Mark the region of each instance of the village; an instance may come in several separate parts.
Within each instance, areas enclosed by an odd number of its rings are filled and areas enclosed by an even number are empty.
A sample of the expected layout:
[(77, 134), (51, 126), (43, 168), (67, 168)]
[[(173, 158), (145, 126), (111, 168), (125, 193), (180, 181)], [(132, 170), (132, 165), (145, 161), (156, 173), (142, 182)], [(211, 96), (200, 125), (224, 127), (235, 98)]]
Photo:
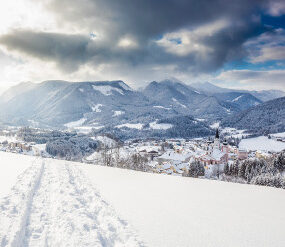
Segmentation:
[[(196, 162), (203, 166), (205, 171), (204, 176), (207, 178), (214, 178), (223, 173), (225, 164), (231, 166), (236, 161), (240, 161), (248, 159), (264, 159), (271, 155), (275, 152), (260, 150), (250, 150), (243, 148), (239, 148), (239, 143), (240, 139), (224, 134), (226, 132), (216, 129), (215, 137), (197, 138), (188, 140), (184, 139), (146, 140), (129, 140), (124, 142), (120, 142), (107, 135), (102, 135), (91, 137), (94, 140), (98, 141), (99, 145), (96, 151), (76, 161), (92, 164), (112, 166), (135, 169), (123, 164), (128, 163), (135, 163), (139, 159), (143, 171), (180, 176), (187, 176), (190, 164)], [(0, 132), (0, 151), (17, 153), (48, 158), (60, 158), (49, 154), (46, 150), (46, 144), (38, 144), (21, 140), (16, 137), (16, 130), (7, 130)], [(281, 143), (285, 145), (285, 136), (270, 135), (265, 138), (272, 141)], [(223, 133), (221, 137), (220, 133)]]
[[(225, 164), (231, 165), (235, 163), (233, 162), (247, 160), (264, 159), (279, 152), (279, 150), (277, 151), (260, 150), (239, 148), (237, 143), (235, 141), (239, 139), (234, 139), (230, 136), (221, 138), (221, 137), (217, 128), (215, 137), (201, 138), (197, 138), (189, 140), (181, 139), (151, 140), (135, 140), (129, 141), (120, 146), (115, 142), (106, 136), (99, 138), (104, 145), (101, 151), (99, 150), (84, 159), (84, 162), (97, 164), (98, 162), (102, 161), (102, 153), (106, 154), (108, 153), (115, 157), (115, 160), (130, 160), (130, 157), (138, 155), (143, 158), (141, 162), (145, 162), (144, 169), (146, 171), (171, 175), (184, 176), (188, 173), (190, 164), (194, 162), (202, 164), (204, 166), (206, 178), (215, 178), (219, 174), (223, 173)], [(285, 146), (285, 138), (281, 136), (268, 136), (266, 139), (279, 143)]]
[(163, 141), (141, 142), (133, 143), (124, 147), (124, 149), (128, 149), (147, 157), (148, 161), (147, 165), (152, 172), (166, 174), (182, 176), (188, 173), (190, 163), (197, 162), (203, 165), (205, 169), (205, 177), (213, 177), (218, 172), (222, 172), (225, 164), (231, 164), (236, 160), (244, 160), (250, 157), (260, 158), (265, 154), (261, 152), (248, 152), (245, 150), (239, 149), (236, 145), (231, 145), (225, 140), (221, 142), (218, 130), (214, 139), (206, 138), (199, 138), (191, 140), (178, 139), (170, 139)]

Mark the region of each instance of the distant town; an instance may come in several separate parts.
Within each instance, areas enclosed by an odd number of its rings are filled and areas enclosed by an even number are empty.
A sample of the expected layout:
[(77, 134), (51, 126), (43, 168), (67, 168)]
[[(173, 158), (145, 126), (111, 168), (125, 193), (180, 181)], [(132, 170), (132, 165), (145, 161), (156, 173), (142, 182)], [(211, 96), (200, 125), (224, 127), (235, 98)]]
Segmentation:
[[(28, 127), (22, 128), (11, 127), (0, 131), (0, 150), (6, 152), (20, 153), (25, 155), (40, 156), (46, 158), (63, 159), (98, 165), (102, 165), (143, 171), (157, 173), (179, 176), (186, 176), (225, 180), (237, 182), (248, 182), (244, 175), (244, 179), (238, 176), (238, 171), (242, 164), (247, 162), (266, 161), (275, 159), (279, 155), (283, 155), (283, 150), (285, 150), (285, 137), (284, 133), (270, 135), (245, 139), (249, 135), (244, 132), (233, 129), (216, 129), (216, 135), (205, 138), (185, 139), (146, 139), (129, 140), (122, 142), (109, 134), (92, 136), (92, 134), (87, 135), (74, 132), (64, 132), (52, 130), (33, 129)], [(258, 149), (258, 145), (253, 142), (250, 147), (244, 147), (243, 143), (255, 141), (259, 142), (258, 138), (263, 138), (261, 142), (268, 141), (274, 144), (272, 150), (268, 149)], [(271, 143), (265, 143), (267, 148)]]

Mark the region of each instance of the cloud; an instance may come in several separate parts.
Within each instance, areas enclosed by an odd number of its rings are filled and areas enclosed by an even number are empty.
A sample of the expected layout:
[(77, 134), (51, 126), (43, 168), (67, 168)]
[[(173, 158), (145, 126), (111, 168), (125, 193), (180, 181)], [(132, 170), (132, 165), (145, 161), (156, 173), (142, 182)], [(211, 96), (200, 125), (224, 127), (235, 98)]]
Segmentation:
[(185, 27), (194, 27), (198, 25), (209, 23), (221, 18), (227, 18), (237, 20), (248, 19), (258, 6), (267, 1), (257, 0), (235, 0), (231, 1), (223, 0), (201, 0), (198, 2), (195, 0), (158, 0), (154, 1), (150, 0), (139, 1), (127, 0), (116, 1), (110, 0), (86, 0), (82, 1), (76, 0), (52, 0), (48, 1), (47, 8), (51, 10), (57, 17), (58, 21), (67, 25), (77, 26), (81, 29), (92, 30), (99, 33), (114, 37), (127, 34), (131, 34), (142, 41), (169, 32)]
[(97, 65), (108, 62), (109, 63), (122, 62), (126, 61), (130, 63), (135, 63), (135, 60), (140, 59), (139, 55), (139, 51), (133, 52), (133, 49), (136, 48), (136, 44), (131, 40), (121, 40), (118, 44), (114, 45), (110, 42), (99, 40), (90, 36), (78, 34), (68, 34), (44, 32), (40, 32), (28, 30), (14, 30), (7, 34), (0, 36), (0, 44), (4, 45), (9, 51), (22, 54), (45, 61), (55, 62), (57, 66), (65, 71), (71, 71), (79, 69), (80, 66), (91, 62), (95, 65)]
[(285, 70), (272, 70), (264, 71), (244, 70), (232, 70), (228, 71), (225, 71), (215, 78), (224, 82), (231, 82), (231, 83), (235, 82), (239, 83), (240, 86), (245, 87), (251, 89), (272, 89), (272, 88), (285, 90), (285, 80), (284, 82), (285, 74)]
[(269, 1), (268, 6), (268, 13), (273, 16), (277, 17), (285, 14), (285, 4), (284, 0), (277, 0), (275, 1)]
[(272, 61), (285, 60), (285, 29), (279, 28), (278, 29), (272, 30), (269, 31), (264, 33), (257, 37), (255, 37), (247, 42), (245, 44), (246, 49), (248, 50), (250, 62), (255, 63), (261, 63), (269, 61)]
[[(175, 76), (179, 78), (189, 78), (215, 72), (229, 62), (238, 60), (250, 56), (249, 62), (258, 63), (270, 60), (283, 60), (283, 33), (263, 24), (260, 16), (262, 11), (278, 17), (282, 12), (276, 10), (281, 8), (282, 2), (277, 0), (199, 0), (145, 0), (141, 1), (131, 0), (33, 0), (26, 0), (36, 14), (29, 18), (29, 12), (27, 8), (21, 11), (21, 20), (16, 10), (15, 15), (17, 25), (13, 20), (0, 33), (0, 46), (16, 58), (33, 67), (36, 59), (50, 69), (48, 73), (41, 71), (47, 77), (53, 73), (62, 77), (58, 79), (67, 79), (71, 75), (89, 79), (106, 77), (106, 79), (117, 77), (130, 81), (154, 80), (158, 78)], [(12, 0), (12, 8), (17, 1)]]
[(3, 44), (9, 50), (13, 51), (15, 50), (21, 53), (35, 57), (41, 60), (57, 62), (63, 68), (68, 70), (76, 68), (76, 64), (83, 63), (88, 59), (91, 40), (87, 37), (82, 35), (71, 35), (52, 33), (48, 33), (36, 32), (24, 30), (15, 30), (15, 31), (0, 37), (0, 44)]
[[(219, 68), (225, 63), (232, 59), (237, 59), (245, 54), (242, 44), (250, 38), (264, 31), (264, 28), (258, 19), (253, 18), (257, 7), (261, 5), (264, 1), (256, 0), (249, 1), (245, 0), (202, 0), (198, 2), (193, 0), (158, 0), (154, 1), (150, 0), (139, 1), (127, 0), (118, 1), (106, 0), (64, 0), (58, 1), (50, 0), (44, 2), (44, 6), (54, 15), (59, 26), (66, 30), (76, 30), (76, 34), (69, 34), (61, 32), (52, 32), (27, 29), (14, 29), (0, 37), (0, 43), (11, 51), (16, 51), (32, 57), (54, 62), (62, 69), (68, 71), (75, 70), (86, 63), (90, 63), (94, 66), (107, 63), (112, 64), (120, 63), (129, 64), (129, 66), (141, 65), (177, 65), (177, 69), (189, 73), (212, 72)], [(181, 40), (181, 43), (173, 42), (174, 38)], [(93, 35), (91, 40), (90, 33)]]

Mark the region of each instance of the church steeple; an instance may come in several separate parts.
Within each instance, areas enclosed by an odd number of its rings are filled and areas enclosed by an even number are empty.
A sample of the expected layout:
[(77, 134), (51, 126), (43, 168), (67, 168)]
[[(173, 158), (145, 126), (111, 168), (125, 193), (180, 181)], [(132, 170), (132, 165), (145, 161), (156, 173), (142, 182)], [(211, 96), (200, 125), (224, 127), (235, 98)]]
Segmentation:
[(219, 135), (219, 131), (220, 130), (216, 129), (216, 133), (214, 143), (214, 149), (220, 149), (220, 142)]
[(216, 132), (215, 139), (219, 139), (219, 131), (217, 127)]

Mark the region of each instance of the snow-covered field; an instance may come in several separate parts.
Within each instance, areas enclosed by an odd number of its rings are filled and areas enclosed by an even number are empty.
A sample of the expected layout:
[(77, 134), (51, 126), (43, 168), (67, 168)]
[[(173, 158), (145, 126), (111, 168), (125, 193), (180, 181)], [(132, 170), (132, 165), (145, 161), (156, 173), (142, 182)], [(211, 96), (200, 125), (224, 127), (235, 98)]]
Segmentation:
[(242, 139), (239, 145), (240, 150), (241, 149), (244, 149), (250, 151), (254, 151), (258, 150), (263, 151), (272, 151), (279, 152), (285, 149), (285, 143), (283, 142), (277, 141), (273, 139), (268, 139), (268, 137), (264, 136), (259, 136), (259, 137), (244, 139)]
[(32, 164), (38, 158), (34, 157), (21, 155), (12, 154), (10, 153), (0, 152), (0, 198), (7, 194), (12, 186), (16, 183), (17, 176), (20, 174)]
[(16, 137), (12, 136), (11, 137), (9, 136), (0, 136), (0, 142), (9, 141), (7, 142), (12, 142), (17, 141)]
[(150, 128), (155, 129), (159, 129), (166, 130), (173, 127), (173, 125), (171, 124), (161, 123), (157, 123), (157, 121), (153, 121), (155, 122), (152, 122), (148, 125), (150, 125)]
[[(124, 220), (119, 217), (114, 209), (104, 199), (88, 178), (82, 172), (80, 166), (50, 159), (36, 159), (18, 178), (15, 184), (11, 189), (8, 195), (0, 200), (0, 243), (1, 247), (8, 246), (18, 247), (29, 246), (93, 246), (143, 246), (142, 242), (137, 239), (137, 236)], [(13, 166), (21, 163), (17, 156), (11, 154), (7, 163), (3, 163), (3, 166)], [(5, 173), (5, 168), (2, 167), (1, 171)], [(4, 155), (1, 153), (0, 158)], [(22, 157), (24, 161), (26, 157)]]
[[(31, 166), (19, 176), (17, 182), (4, 199), (0, 199), (0, 246), (132, 246), (139, 246), (144, 244), (148, 246), (255, 246), (259, 247), (264, 246), (284, 246), (284, 240), (285, 216), (283, 212), (285, 207), (285, 190), (280, 189), (222, 182), (146, 173), (127, 170), (48, 159), (39, 159), (33, 164), (31, 157), (4, 153), (0, 153), (1, 173), (6, 173), (6, 167), (16, 167), (20, 163), (30, 162)], [(1, 161), (5, 158), (5, 163)]]
[(120, 128), (126, 127), (132, 129), (141, 129), (143, 128), (143, 124), (139, 123), (135, 124), (131, 123), (127, 123), (119, 125), (118, 125), (115, 127)]
[(279, 133), (271, 134), (271, 136), (280, 137), (285, 137), (285, 132), (283, 132)]

